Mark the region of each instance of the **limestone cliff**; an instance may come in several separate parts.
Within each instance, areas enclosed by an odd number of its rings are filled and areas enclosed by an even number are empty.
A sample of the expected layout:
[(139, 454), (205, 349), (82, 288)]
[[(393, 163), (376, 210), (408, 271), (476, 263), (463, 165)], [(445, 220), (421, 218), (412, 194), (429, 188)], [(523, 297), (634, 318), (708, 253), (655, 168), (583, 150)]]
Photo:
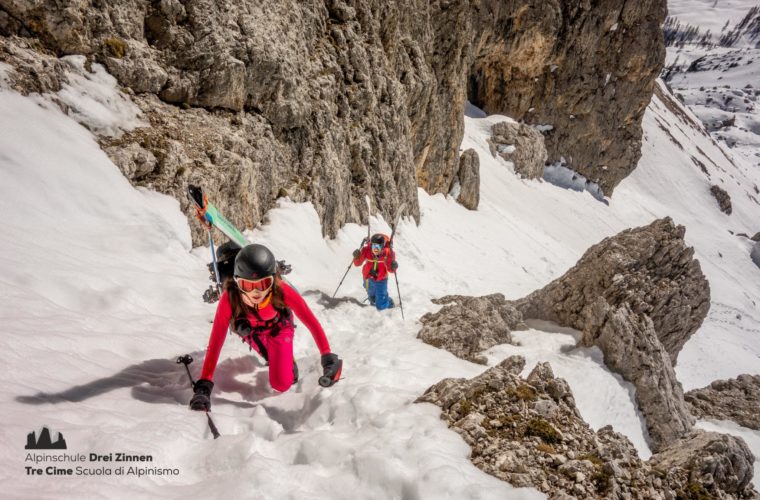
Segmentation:
[[(322, 0), (259, 2), (247, 0), (75, 0), (0, 0), (0, 35), (15, 49), (25, 44), (50, 59), (39, 71), (54, 70), (56, 57), (78, 53), (105, 66), (142, 110), (150, 126), (101, 142), (107, 152), (132, 182), (177, 196), (190, 213), (183, 191), (188, 182), (200, 183), (224, 213), (240, 226), (253, 227), (281, 196), (314, 203), (326, 234), (333, 235), (344, 222), (365, 220), (363, 197), (368, 193), (386, 219), (405, 201), (408, 214), (418, 218), (417, 186), (433, 193), (449, 193), (457, 180), (465, 101), (468, 97), (488, 111), (508, 114), (532, 124), (552, 124), (546, 138), (550, 162), (564, 156), (571, 166), (602, 185), (607, 193), (634, 168), (639, 154), (640, 122), (664, 55), (659, 26), (664, 17), (664, 0), (603, 2), (425, 1), (360, 1)], [(0, 60), (23, 72), (28, 69), (10, 50), (0, 51)], [(204, 241), (196, 224), (195, 243)], [(46, 91), (38, 85), (21, 91)], [(36, 73), (37, 83), (51, 80)]]

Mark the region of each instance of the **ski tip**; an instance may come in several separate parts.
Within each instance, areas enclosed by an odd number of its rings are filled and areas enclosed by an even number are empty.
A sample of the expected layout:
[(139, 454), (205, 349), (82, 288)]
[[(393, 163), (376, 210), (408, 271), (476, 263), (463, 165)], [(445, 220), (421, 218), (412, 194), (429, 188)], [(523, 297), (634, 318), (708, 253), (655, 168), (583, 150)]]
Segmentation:
[(187, 190), (188, 196), (196, 205), (199, 209), (204, 207), (204, 202), (202, 189), (200, 187), (190, 184), (188, 184)]

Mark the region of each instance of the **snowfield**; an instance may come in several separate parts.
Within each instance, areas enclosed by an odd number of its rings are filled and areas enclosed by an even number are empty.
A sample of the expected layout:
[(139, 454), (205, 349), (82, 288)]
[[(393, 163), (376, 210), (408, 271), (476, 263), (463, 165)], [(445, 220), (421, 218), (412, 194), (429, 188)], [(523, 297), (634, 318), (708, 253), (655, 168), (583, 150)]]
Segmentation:
[[(452, 499), (545, 498), (533, 489), (516, 489), (478, 470), (468, 461), (469, 447), (440, 420), (437, 406), (412, 403), (428, 387), (446, 377), (473, 377), (486, 369), (416, 340), (420, 315), (438, 309), (429, 299), (448, 294), (500, 294), (518, 299), (565, 273), (592, 244), (625, 229), (668, 215), (683, 226), (711, 285), (712, 306), (707, 320), (681, 352), (676, 373), (686, 390), (743, 373), (760, 373), (760, 269), (750, 261), (748, 241), (731, 233), (760, 231), (760, 206), (751, 186), (760, 184), (760, 170), (736, 158), (677, 113), (694, 116), (654, 98), (645, 117), (643, 155), (638, 167), (604, 204), (588, 193), (518, 178), (507, 163), (490, 155), (486, 141), (491, 125), (507, 117), (467, 117), (462, 150), (474, 148), (480, 156), (481, 200), (478, 211), (467, 211), (449, 197), (420, 192), (421, 223), (403, 219), (395, 240), (405, 321), (397, 309), (381, 312), (347, 303), (327, 310), (310, 294), (305, 297), (325, 327), (332, 349), (344, 359), (344, 380), (330, 389), (318, 387), (319, 355), (307, 330), (298, 327), (294, 347), (302, 378), (288, 393), (276, 394), (268, 386), (265, 366), (229, 335), (216, 373), (212, 415), (222, 437), (212, 440), (204, 416), (186, 409), (191, 393), (185, 371), (174, 359), (191, 352), (193, 376), (199, 372), (215, 308), (199, 298), (209, 283), (206, 270), (209, 248), (191, 249), (189, 228), (176, 200), (144, 189), (134, 189), (99, 148), (91, 133), (72, 118), (113, 128), (115, 115), (132, 127), (140, 118), (121, 102), (111, 115), (93, 116), (86, 111), (118, 94), (112, 81), (103, 77), (66, 91), (72, 117), (65, 116), (46, 96), (25, 97), (2, 87), (4, 67), (0, 71), (0, 209), (4, 215), (4, 233), (0, 243), (0, 314), (6, 358), (0, 462), (5, 477), (4, 498), (126, 498), (130, 497)], [(527, 357), (527, 372), (539, 361), (550, 361), (556, 374), (569, 380), (581, 413), (594, 429), (609, 424), (630, 437), (643, 457), (650, 455), (631, 385), (607, 370), (597, 349), (573, 349), (576, 332), (534, 322), (531, 330), (514, 334), (519, 346), (496, 346), (487, 352), (490, 365), (516, 353)], [(246, 233), (250, 240), (266, 244), (295, 269), (288, 279), (302, 292), (319, 289), (332, 295), (367, 227), (347, 224), (335, 240), (323, 239), (314, 207), (283, 200), (268, 215), (269, 224)], [(124, 465), (173, 471), (166, 474), (96, 475), (118, 464), (84, 462), (83, 469), (94, 474), (57, 477), (27, 475), (26, 466), (48, 466), (27, 462), (26, 435), (44, 426), (65, 436), (69, 453), (126, 453), (152, 455), (153, 462)], [(364, 299), (359, 270), (351, 270), (338, 295)], [(732, 195), (733, 215), (722, 214), (708, 188), (717, 183)], [(371, 231), (389, 230), (384, 219), (372, 218)], [(757, 436), (747, 442), (760, 457)], [(691, 158), (705, 164), (710, 179)]]

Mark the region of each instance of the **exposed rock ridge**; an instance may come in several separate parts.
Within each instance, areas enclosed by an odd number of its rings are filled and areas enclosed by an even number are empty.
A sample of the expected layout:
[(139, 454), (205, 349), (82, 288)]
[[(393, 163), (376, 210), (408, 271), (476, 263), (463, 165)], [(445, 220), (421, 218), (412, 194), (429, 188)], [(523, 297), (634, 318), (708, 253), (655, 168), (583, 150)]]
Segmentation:
[(581, 418), (568, 385), (562, 378), (555, 378), (548, 363), (538, 363), (525, 380), (519, 376), (526, 364), (523, 356), (513, 356), (472, 379), (446, 379), (429, 388), (417, 401), (433, 403), (441, 407), (441, 418), (471, 446), (471, 461), (482, 470), (515, 486), (532, 486), (554, 498), (656, 499), (693, 498), (698, 493), (710, 498), (753, 498), (756, 494), (751, 485), (753, 456), (741, 438), (696, 430), (646, 462), (642, 461), (629, 440), (608, 426), (594, 432)]
[(734, 379), (714, 381), (707, 387), (690, 391), (685, 394), (685, 399), (692, 414), (699, 418), (706, 419), (731, 420), (744, 427), (760, 431), (760, 375), (743, 374)]
[[(664, 54), (658, 28), (665, 0), (649, 0), (641, 4), (619, 1), (570, 6), (558, 1), (427, 2), (314, 0), (261, 3), (247, 0), (119, 0), (60, 2), (37, 0), (26, 2), (0, 1), (0, 35), (25, 37), (30, 48), (51, 57), (78, 53), (104, 65), (135, 98), (152, 127), (124, 135), (121, 140), (103, 145), (132, 182), (175, 195), (190, 213), (183, 191), (188, 181), (203, 184), (212, 199), (233, 222), (246, 228), (258, 223), (279, 196), (314, 203), (327, 235), (333, 235), (347, 221), (366, 221), (363, 199), (368, 193), (386, 219), (404, 202), (410, 215), (418, 218), (417, 186), (434, 193), (450, 193), (457, 176), (465, 100), (468, 93), (490, 111), (510, 114), (531, 123), (551, 123), (556, 128), (546, 135), (552, 159), (562, 154), (591, 180), (600, 177), (610, 189), (633, 168), (638, 157), (641, 115), (651, 95), (651, 83), (659, 72)], [(26, 63), (4, 53), (0, 59), (18, 69)], [(41, 76), (28, 92), (50, 83)], [(193, 225), (195, 243), (203, 241), (201, 230)]]
[(702, 323), (709, 309), (710, 301), (709, 284), (703, 274), (699, 262), (694, 257), (694, 250), (684, 244), (685, 227), (674, 224), (667, 216), (641, 228), (628, 229), (593, 246), (583, 255), (576, 265), (561, 277), (516, 303), (525, 318), (543, 319), (580, 330), (589, 335), (603, 325), (607, 309), (627, 304), (634, 314), (644, 314), (650, 318), (657, 336), (674, 362), (684, 344)]
[(494, 345), (511, 342), (511, 331), (526, 328), (522, 320), (522, 315), (506, 301), (502, 294), (493, 294), (488, 296), (476, 297), (453, 295), (432, 300), (434, 304), (444, 305), (438, 312), (425, 314), (420, 320), (423, 325), (417, 336), (428, 344), (447, 350), (462, 359), (486, 365), (487, 359), (481, 353)]
[(692, 428), (694, 420), (686, 408), (682, 388), (675, 375), (673, 365), (681, 348), (706, 317), (710, 302), (709, 285), (691, 248), (684, 244), (684, 228), (666, 217), (644, 227), (626, 230), (591, 247), (571, 270), (542, 289), (514, 303), (524, 317), (548, 320), (583, 332), (582, 344), (599, 346), (604, 354), (605, 364), (636, 386), (636, 400), (645, 418), (653, 450), (658, 450), (679, 439)]

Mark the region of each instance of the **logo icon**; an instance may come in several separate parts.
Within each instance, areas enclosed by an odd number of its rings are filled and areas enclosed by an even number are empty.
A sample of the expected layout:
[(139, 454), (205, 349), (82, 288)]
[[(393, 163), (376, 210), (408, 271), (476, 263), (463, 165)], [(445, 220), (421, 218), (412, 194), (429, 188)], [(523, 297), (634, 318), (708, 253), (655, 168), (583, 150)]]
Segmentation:
[(61, 433), (57, 433), (57, 439), (54, 443), (52, 440), (51, 433), (47, 427), (43, 427), (38, 437), (34, 431), (29, 433), (27, 436), (27, 443), (24, 449), (67, 449), (66, 441)]

